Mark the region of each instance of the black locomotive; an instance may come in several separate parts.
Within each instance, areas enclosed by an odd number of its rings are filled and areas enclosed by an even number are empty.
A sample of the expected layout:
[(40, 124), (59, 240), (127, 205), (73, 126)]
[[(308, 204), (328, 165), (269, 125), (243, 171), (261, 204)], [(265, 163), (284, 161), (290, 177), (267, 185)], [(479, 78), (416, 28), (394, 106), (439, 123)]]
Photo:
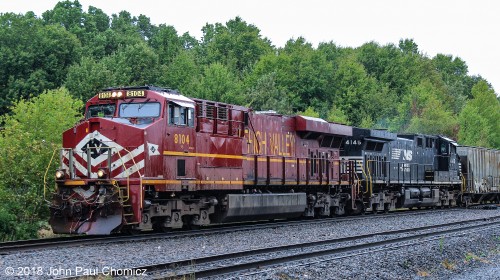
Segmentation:
[[(490, 178), (490, 186), (487, 191), (488, 195), (484, 194), (486, 190), (479, 190), (474, 184), (470, 174), (467, 178), (462, 167), (478, 166), (478, 163), (471, 163), (472, 157), (465, 157), (466, 152), (472, 148), (460, 147), (455, 141), (443, 136), (415, 134), (396, 134), (381, 130), (374, 130), (358, 128), (353, 128), (353, 135), (346, 138), (341, 154), (342, 160), (355, 161), (355, 173), (362, 185), (364, 192), (364, 204), (367, 210), (375, 212), (382, 211), (387, 211), (397, 208), (446, 207), (477, 202), (484, 200), (499, 201), (498, 183), (499, 157), (499, 151), (489, 149), (488, 159), (491, 163), (488, 167), (479, 168), (483, 171), (477, 176)], [(464, 151), (462, 158), (457, 153), (457, 148)], [(482, 156), (475, 153), (476, 158)]]

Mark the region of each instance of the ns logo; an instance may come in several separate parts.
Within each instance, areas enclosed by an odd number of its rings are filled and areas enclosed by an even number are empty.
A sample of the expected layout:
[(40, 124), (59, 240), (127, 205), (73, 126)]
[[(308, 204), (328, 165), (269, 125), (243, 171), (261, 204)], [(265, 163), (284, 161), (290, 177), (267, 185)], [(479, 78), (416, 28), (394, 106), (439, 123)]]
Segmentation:
[(403, 157), (402, 159), (405, 161), (411, 161), (412, 159), (412, 150), (401, 149), (393, 148), (392, 150), (391, 157), (393, 160), (397, 160), (401, 158), (401, 153)]

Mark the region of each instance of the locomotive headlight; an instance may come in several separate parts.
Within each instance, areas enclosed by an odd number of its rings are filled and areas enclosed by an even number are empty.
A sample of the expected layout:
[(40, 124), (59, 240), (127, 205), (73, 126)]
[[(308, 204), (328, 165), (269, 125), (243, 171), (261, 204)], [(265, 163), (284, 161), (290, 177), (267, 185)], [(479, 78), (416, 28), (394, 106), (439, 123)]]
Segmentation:
[(58, 169), (55, 174), (56, 179), (59, 180), (64, 179), (65, 174), (65, 170), (63, 169)]
[(120, 98), (124, 95), (123, 94), (120, 90), (118, 93), (117, 91), (117, 97)]
[(99, 179), (103, 179), (107, 177), (107, 170), (103, 168), (100, 168), (97, 172), (97, 176)]

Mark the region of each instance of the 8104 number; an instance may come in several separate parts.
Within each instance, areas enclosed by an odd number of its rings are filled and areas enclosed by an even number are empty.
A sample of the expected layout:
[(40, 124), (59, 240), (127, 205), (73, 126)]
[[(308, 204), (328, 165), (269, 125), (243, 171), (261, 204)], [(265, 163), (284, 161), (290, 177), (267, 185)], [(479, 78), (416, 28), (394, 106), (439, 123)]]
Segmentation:
[(181, 134), (174, 134), (174, 143), (177, 144), (188, 144), (188, 146), (190, 142), (189, 135)]

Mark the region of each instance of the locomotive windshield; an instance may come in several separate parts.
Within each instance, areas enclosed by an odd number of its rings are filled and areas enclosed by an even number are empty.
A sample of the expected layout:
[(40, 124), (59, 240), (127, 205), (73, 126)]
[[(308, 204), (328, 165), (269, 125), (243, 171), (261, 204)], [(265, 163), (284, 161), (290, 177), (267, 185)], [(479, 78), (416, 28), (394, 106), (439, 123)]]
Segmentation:
[(160, 117), (160, 109), (161, 108), (160, 103), (156, 102), (144, 102), (140, 103), (121, 103), (119, 111), (119, 117), (124, 118), (145, 118)]
[(98, 105), (93, 105), (89, 106), (86, 117), (88, 118), (97, 117), (112, 118), (114, 115), (116, 109), (116, 105), (114, 104), (100, 104)]

